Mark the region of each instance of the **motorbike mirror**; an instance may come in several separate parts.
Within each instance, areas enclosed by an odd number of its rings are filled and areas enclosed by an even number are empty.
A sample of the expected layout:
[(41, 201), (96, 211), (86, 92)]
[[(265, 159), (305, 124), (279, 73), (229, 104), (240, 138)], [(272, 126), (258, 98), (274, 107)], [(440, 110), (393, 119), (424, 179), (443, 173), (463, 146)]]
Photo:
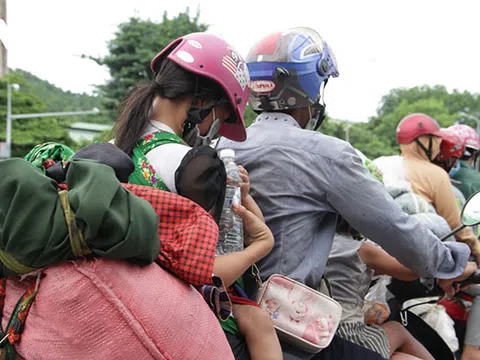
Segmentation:
[(463, 208), (461, 217), (462, 223), (466, 226), (474, 226), (480, 224), (480, 192), (477, 192), (470, 197), (465, 204), (464, 208)]
[(462, 210), (461, 217), (462, 225), (453, 230), (449, 233), (441, 238), (441, 242), (445, 240), (467, 226), (474, 226), (480, 224), (480, 191), (479, 191), (468, 198)]

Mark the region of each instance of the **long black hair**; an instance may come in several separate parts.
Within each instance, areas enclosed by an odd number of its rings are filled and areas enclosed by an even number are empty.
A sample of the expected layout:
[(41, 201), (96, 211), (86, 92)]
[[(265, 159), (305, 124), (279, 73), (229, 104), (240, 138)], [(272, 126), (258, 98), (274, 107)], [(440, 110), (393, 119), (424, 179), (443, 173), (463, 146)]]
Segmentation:
[(127, 95), (122, 104), (120, 115), (117, 120), (114, 128), (115, 136), (115, 145), (129, 155), (131, 155), (134, 148), (147, 129), (150, 119), (150, 113), (154, 99), (158, 96), (171, 100), (182, 100), (190, 96), (201, 100), (210, 101), (225, 98), (224, 92), (220, 85), (213, 81), (204, 77), (189, 72), (167, 58), (162, 60), (157, 72), (153, 81), (139, 84), (134, 87)]

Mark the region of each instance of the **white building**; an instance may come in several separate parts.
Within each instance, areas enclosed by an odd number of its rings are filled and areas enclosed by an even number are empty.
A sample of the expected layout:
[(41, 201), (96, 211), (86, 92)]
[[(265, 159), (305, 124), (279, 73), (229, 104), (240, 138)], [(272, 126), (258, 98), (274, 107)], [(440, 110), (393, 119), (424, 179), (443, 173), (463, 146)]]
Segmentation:
[(76, 122), (69, 126), (68, 131), (70, 138), (76, 142), (89, 141), (93, 141), (95, 137), (104, 132), (112, 130), (113, 125), (99, 124), (94, 123)]

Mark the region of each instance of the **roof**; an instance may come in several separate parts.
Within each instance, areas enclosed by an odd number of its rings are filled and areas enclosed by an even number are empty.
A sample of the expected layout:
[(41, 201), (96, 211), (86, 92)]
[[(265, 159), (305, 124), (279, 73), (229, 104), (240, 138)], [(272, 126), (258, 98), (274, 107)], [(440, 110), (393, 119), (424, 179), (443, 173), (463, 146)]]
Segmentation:
[(75, 122), (69, 126), (69, 129), (82, 130), (88, 131), (99, 132), (107, 131), (112, 129), (113, 125), (103, 124), (92, 123), (80, 122)]

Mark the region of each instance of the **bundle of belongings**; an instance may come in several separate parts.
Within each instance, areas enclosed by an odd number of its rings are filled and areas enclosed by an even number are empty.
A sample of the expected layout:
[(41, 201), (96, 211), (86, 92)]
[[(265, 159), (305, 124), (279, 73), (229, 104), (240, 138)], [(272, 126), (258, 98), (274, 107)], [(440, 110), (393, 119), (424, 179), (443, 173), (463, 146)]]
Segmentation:
[[(383, 156), (372, 161), (383, 175), (384, 184), (388, 192), (402, 209), (407, 214), (413, 216), (428, 226), (431, 231), (440, 238), (447, 234), (451, 231), (449, 226), (445, 219), (438, 215), (433, 205), (421, 196), (413, 192), (410, 182), (406, 178), (404, 160), (402, 156)], [(449, 241), (454, 241), (454, 236), (445, 239)]]
[(158, 256), (160, 245), (156, 232), (158, 221), (154, 211), (148, 202), (137, 197), (123, 188), (110, 167), (89, 160), (75, 159), (69, 162), (66, 177), (68, 190), (60, 190), (56, 182), (40, 173), (33, 165), (22, 159), (14, 158), (0, 162), (0, 171), (3, 175), (0, 184), (0, 228), (0, 263), (2, 276), (28, 273), (43, 267), (82, 256), (93, 255), (118, 259), (128, 259), (143, 265), (153, 262)]
[[(26, 358), (85, 358), (87, 346), (95, 357), (110, 358), (116, 350), (120, 355), (113, 358), (139, 357), (138, 345), (154, 359), (154, 352), (162, 353), (168, 348), (181, 348), (168, 341), (145, 346), (148, 334), (169, 332), (177, 334), (190, 344), (196, 344), (197, 358), (231, 358), (229, 347), (213, 314), (200, 311), (199, 293), (165, 271), (169, 271), (188, 283), (209, 288), (203, 292), (212, 298), (212, 290), (218, 298), (218, 288), (212, 285), (213, 264), (218, 236), (218, 228), (209, 214), (196, 204), (175, 194), (144, 186), (124, 184), (133, 170), (132, 160), (112, 144), (92, 144), (73, 155), (73, 150), (60, 144), (46, 143), (36, 147), (23, 159), (16, 158), (0, 161), (0, 262), (0, 312), (7, 324), (0, 338), (0, 347), (4, 347), (7, 359), (15, 359), (15, 343)], [(144, 321), (150, 311), (157, 311), (161, 308), (170, 325), (156, 324), (147, 332)], [(110, 328), (109, 336), (91, 342), (94, 335), (83, 331), (92, 326), (102, 333)], [(125, 328), (124, 340), (115, 343), (111, 341), (113, 332), (118, 337), (118, 327)], [(142, 317), (127, 315), (141, 303)], [(182, 303), (182, 310), (173, 311), (174, 298)], [(158, 291), (158, 296), (141, 296), (141, 291)], [(144, 283), (150, 277), (152, 282), (155, 277), (165, 282), (160, 284)], [(99, 326), (92, 325), (98, 322), (99, 313), (107, 319)], [(193, 358), (186, 345), (185, 354), (177, 358)], [(195, 330), (190, 339), (186, 324)], [(134, 346), (128, 337), (137, 338), (138, 346)], [(25, 281), (14, 275), (29, 275)], [(119, 344), (130, 344), (127, 352)], [(130, 263), (108, 259), (127, 259)], [(196, 330), (205, 326), (203, 335)], [(25, 326), (28, 313), (29, 317), (29, 326)], [(206, 334), (213, 337), (205, 340)], [(75, 322), (67, 314), (74, 316)]]

